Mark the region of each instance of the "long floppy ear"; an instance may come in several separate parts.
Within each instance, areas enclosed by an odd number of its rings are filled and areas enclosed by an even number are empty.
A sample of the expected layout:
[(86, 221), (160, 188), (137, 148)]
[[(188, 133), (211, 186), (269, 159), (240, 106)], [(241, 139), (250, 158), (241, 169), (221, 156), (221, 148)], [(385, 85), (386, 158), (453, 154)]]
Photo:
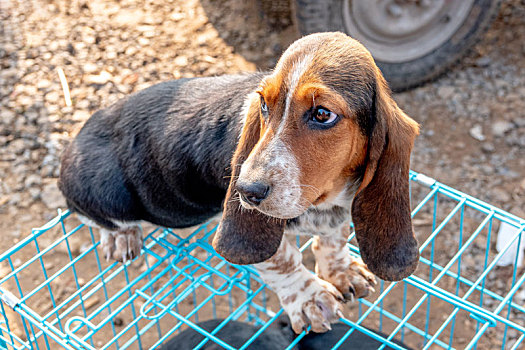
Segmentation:
[(212, 243), (216, 251), (224, 258), (230, 262), (237, 264), (253, 264), (267, 260), (275, 254), (281, 242), (286, 221), (267, 216), (254, 209), (252, 210), (241, 207), (238, 193), (236, 189), (236, 180), (239, 174), (241, 166), (247, 158), (259, 139), (260, 135), (259, 98), (252, 98), (246, 114), (246, 118), (239, 143), (233, 157), (231, 165), (232, 174), (225, 200), (222, 218)]
[(377, 68), (377, 80), (375, 104), (376, 123), (369, 138), (367, 164), (362, 182), (353, 201), (352, 214), (356, 235), (363, 260), (371, 271), (383, 280), (395, 281), (403, 279), (415, 271), (419, 258), (418, 244), (412, 228), (409, 192), (409, 175), (410, 153), (419, 130), (418, 124), (406, 115), (391, 98), (389, 90), (381, 74)]

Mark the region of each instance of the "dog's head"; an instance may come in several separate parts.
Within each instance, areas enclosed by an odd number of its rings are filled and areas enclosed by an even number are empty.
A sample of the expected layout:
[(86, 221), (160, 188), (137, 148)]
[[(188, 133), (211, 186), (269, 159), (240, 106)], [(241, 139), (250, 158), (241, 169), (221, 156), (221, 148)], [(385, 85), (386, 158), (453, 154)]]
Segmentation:
[(370, 270), (383, 279), (396, 280), (406, 277), (415, 269), (419, 255), (411, 224), (408, 187), (409, 160), (418, 125), (401, 111), (391, 97), (385, 81), (369, 52), (359, 43), (342, 33), (322, 33), (307, 36), (293, 43), (284, 53), (273, 72), (262, 80), (258, 89), (248, 97), (242, 134), (232, 162), (232, 177), (225, 201), (223, 215), (214, 243), (215, 249), (225, 258), (233, 263), (248, 264), (261, 262), (271, 257), (280, 245), (286, 220), (299, 216), (313, 205), (317, 205), (345, 193), (351, 183), (358, 188), (352, 206), (352, 216), (361, 253)]

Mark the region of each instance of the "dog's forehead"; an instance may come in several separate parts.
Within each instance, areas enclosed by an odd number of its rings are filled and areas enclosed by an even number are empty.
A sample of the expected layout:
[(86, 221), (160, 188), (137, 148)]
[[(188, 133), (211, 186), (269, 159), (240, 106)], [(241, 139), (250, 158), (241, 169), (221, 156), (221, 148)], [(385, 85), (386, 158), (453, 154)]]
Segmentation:
[[(261, 92), (269, 104), (281, 112), (286, 113), (286, 108), (290, 105), (290, 101), (296, 98), (307, 99), (297, 92), (306, 91), (310, 99), (312, 91), (328, 93), (332, 96), (336, 94), (343, 100), (345, 105), (353, 112), (364, 133), (368, 134), (373, 124), (370, 110), (375, 97), (377, 68), (369, 52), (357, 41), (341, 33), (322, 33), (308, 36), (295, 42), (285, 51), (272, 74), (266, 77), (261, 84)], [(309, 86), (314, 86), (313, 90), (304, 88)]]
[(369, 52), (357, 41), (342, 33), (320, 33), (305, 37), (295, 42), (283, 53), (272, 74), (264, 79), (261, 84), (261, 91), (271, 101), (277, 101), (279, 94), (290, 92), (302, 85), (310, 83), (319, 83), (340, 94), (347, 99), (352, 109), (355, 100), (359, 100), (368, 96), (360, 96), (369, 93), (375, 83), (375, 77), (377, 68)]

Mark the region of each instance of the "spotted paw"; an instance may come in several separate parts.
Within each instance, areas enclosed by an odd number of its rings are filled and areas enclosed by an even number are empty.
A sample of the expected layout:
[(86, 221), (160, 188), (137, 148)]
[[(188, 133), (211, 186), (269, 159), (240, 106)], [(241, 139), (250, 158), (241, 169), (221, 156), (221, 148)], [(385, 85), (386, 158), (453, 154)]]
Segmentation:
[(140, 255), (143, 243), (142, 231), (140, 227), (131, 227), (115, 231), (101, 230), (101, 246), (106, 260), (116, 260), (120, 262), (127, 262), (128, 260), (132, 260)]
[(305, 277), (299, 280), (288, 288), (280, 290), (278, 294), (281, 304), (288, 315), (294, 332), (298, 334), (307, 329), (310, 324), (311, 330), (317, 333), (322, 333), (331, 330), (330, 323), (339, 319), (342, 315), (342, 307), (343, 297), (335, 287), (328, 282), (324, 281), (313, 275), (309, 273)]
[(335, 266), (327, 271), (318, 271), (321, 278), (331, 283), (339, 290), (346, 300), (352, 301), (356, 298), (364, 298), (376, 291), (374, 287), (377, 283), (375, 276), (369, 271), (365, 263), (359, 258), (351, 258), (345, 266)]

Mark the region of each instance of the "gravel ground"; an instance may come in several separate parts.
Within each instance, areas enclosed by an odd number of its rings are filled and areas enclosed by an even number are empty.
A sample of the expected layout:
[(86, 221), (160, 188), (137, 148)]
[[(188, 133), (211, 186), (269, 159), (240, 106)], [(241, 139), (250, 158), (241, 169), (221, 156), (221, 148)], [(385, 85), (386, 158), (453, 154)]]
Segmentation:
[[(65, 206), (56, 186), (60, 154), (64, 146), (93, 112), (128, 94), (164, 80), (184, 77), (205, 76), (267, 69), (273, 66), (281, 53), (298, 35), (294, 27), (270, 26), (254, 1), (230, 0), (147, 1), (57, 0), (1, 0), (0, 5), (0, 225), (4, 238), (0, 243), (0, 252), (14, 244), (32, 227), (39, 226), (55, 215), (57, 208)], [(525, 3), (519, 0), (506, 0), (495, 23), (467, 58), (439, 80), (416, 89), (395, 95), (399, 105), (423, 127), (413, 155), (412, 168), (456, 188), (525, 218)], [(67, 106), (59, 77), (60, 69), (64, 72), (70, 91), (72, 104)]]

